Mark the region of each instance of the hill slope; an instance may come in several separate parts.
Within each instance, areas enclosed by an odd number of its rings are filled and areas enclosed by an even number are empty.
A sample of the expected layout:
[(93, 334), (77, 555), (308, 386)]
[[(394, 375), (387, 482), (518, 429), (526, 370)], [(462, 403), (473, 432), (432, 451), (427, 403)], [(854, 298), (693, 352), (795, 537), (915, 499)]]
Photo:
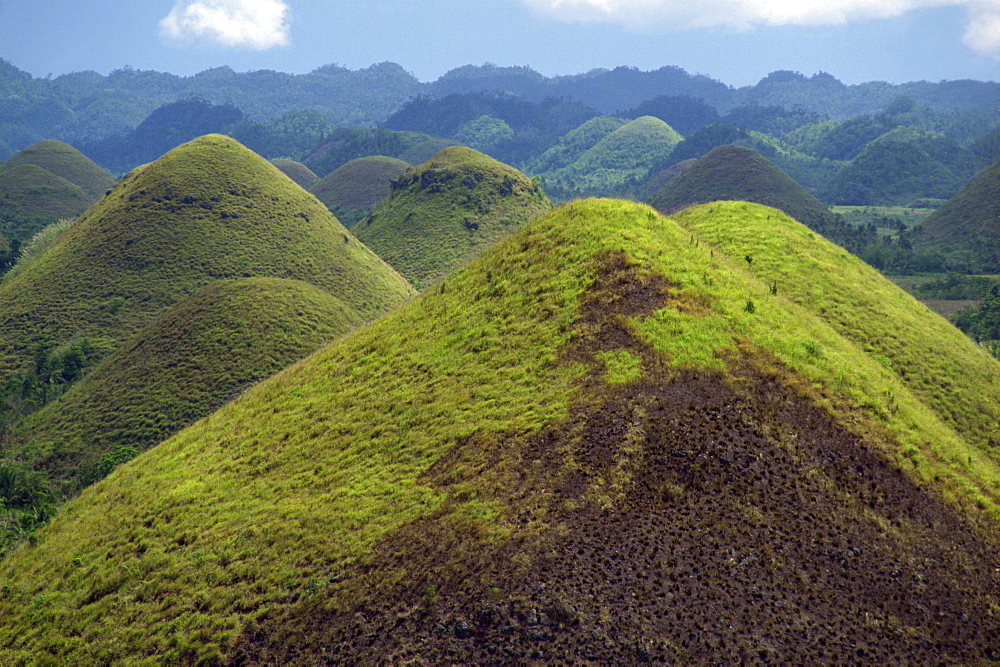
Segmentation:
[(0, 653), (5, 661), (129, 661), (394, 662), (572, 661), (977, 662), (1000, 658), (997, 535), (997, 440), (1000, 364), (869, 267), (771, 208), (724, 202), (689, 210), (675, 221), (634, 203), (580, 200), (535, 221), (420, 298), (272, 378), (90, 488), (1, 568), (7, 588), (0, 602)]
[(968, 252), (980, 262), (984, 272), (996, 273), (1000, 270), (1000, 183), (1000, 161), (979, 173), (943, 206), (931, 214), (922, 222), (920, 233), (913, 238), (916, 246), (941, 246), (950, 251), (958, 250)]
[(276, 278), (244, 278), (212, 282), (175, 306), (128, 341), (62, 397), (20, 423), (11, 438), (29, 440), (20, 458), (64, 483), (64, 493), (71, 493), (98, 476), (102, 457), (122, 447), (142, 451), (222, 405), (259, 380), (274, 373), (351, 329), (363, 320), (357, 312), (327, 292), (303, 282)]
[(177, 148), (150, 165), (132, 172), (53, 243), (0, 285), (0, 379), (27, 367), (40, 347), (57, 348), (88, 337), (100, 347), (114, 347), (201, 286), (221, 278), (268, 276), (303, 280), (332, 293), (368, 319), (413, 294), (410, 285), (347, 232), (320, 202), (293, 184), (272, 165), (231, 139), (212, 134)]
[(313, 186), (320, 178), (310, 169), (300, 162), (285, 158), (270, 160), (278, 169), (301, 187), (307, 190)]
[(44, 140), (28, 146), (12, 157), (2, 166), (0, 170), (26, 164), (37, 166), (79, 187), (85, 194), (91, 203), (99, 200), (116, 181), (98, 165), (75, 148), (63, 142), (55, 140)]
[(478, 254), (514, 229), (551, 208), (551, 203), (539, 187), (520, 172), (470, 148), (448, 147), (423, 164), (408, 171), (394, 182), (392, 194), (352, 229), (357, 236), (419, 289), (423, 289)]
[(310, 191), (332, 211), (344, 225), (350, 227), (367, 214), (374, 206), (388, 197), (391, 191), (390, 184), (399, 177), (410, 167), (408, 163), (396, 158), (381, 156), (372, 156), (353, 160), (339, 167), (313, 186)]
[(776, 208), (830, 239), (857, 251), (863, 240), (861, 234), (843, 221), (780, 169), (751, 149), (732, 145), (725, 145), (713, 149), (657, 191), (649, 200), (650, 205), (662, 212), (669, 213), (692, 205), (721, 200), (736, 200), (753, 202)]

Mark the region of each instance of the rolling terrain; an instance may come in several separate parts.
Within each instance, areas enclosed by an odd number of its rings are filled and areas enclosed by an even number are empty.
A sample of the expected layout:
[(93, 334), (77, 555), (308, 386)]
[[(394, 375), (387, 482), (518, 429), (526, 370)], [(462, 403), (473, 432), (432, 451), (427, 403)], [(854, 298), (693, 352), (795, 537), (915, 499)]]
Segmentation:
[(361, 314), (324, 290), (301, 281), (276, 278), (240, 278), (211, 282), (177, 304), (130, 339), (65, 394), (15, 426), (6, 450), (38, 470), (44, 470), (63, 498), (101, 475), (103, 462), (120, 450), (142, 451), (216, 409), (259, 380), (274, 373), (362, 323)]
[(840, 216), (832, 213), (819, 201), (780, 169), (751, 149), (732, 145), (725, 145), (713, 149), (669, 181), (648, 199), (651, 206), (664, 213), (671, 213), (692, 205), (724, 200), (748, 201), (776, 208), (828, 238), (856, 251), (864, 241), (863, 232), (846, 224)]
[(313, 186), (309, 191), (329, 208), (345, 226), (351, 227), (370, 212), (372, 208), (390, 195), (392, 182), (401, 176), (411, 166), (406, 162), (396, 158), (381, 156), (372, 156), (353, 160), (339, 167)]
[(231, 139), (213, 134), (182, 145), (148, 166), (131, 171), (114, 189), (40, 253), (34, 255), (0, 284), (0, 379), (28, 369), (39, 350), (58, 350), (86, 339), (93, 348), (110, 351), (206, 283), (225, 278), (264, 276), (302, 280), (327, 291), (369, 319), (412, 295), (410, 285), (356, 239), (316, 199), (291, 182), (272, 165)]
[(420, 290), (448, 274), (518, 227), (551, 208), (551, 203), (539, 186), (520, 172), (470, 148), (449, 146), (419, 167), (414, 167), (394, 181), (391, 195), (351, 229), (355, 235)]
[(320, 179), (313, 171), (300, 162), (286, 158), (270, 160), (278, 169), (305, 190), (309, 190)]
[(938, 247), (947, 252), (962, 252), (970, 254), (981, 264), (980, 270), (989, 273), (1000, 273), (1000, 193), (1000, 161), (979, 173), (946, 203), (923, 220), (920, 231), (914, 237), (914, 244), (920, 247)]
[(3, 661), (312, 663), (339, 662), (717, 661), (978, 663), (1000, 660), (998, 522), (1000, 363), (862, 262), (774, 209), (741, 202), (708, 203), (667, 219), (645, 205), (586, 199), (565, 205), (518, 230), (415, 300), (271, 378), (88, 488), (29, 543), (0, 564), (0, 657)]

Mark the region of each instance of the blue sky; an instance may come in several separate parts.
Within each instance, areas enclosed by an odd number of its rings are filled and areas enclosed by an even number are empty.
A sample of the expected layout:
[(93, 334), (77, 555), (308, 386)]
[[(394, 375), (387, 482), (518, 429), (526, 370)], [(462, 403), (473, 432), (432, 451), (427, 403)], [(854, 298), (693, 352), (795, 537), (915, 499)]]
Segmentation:
[(579, 73), (597, 67), (632, 65), (646, 70), (673, 64), (736, 86), (752, 84), (772, 70), (789, 69), (809, 75), (823, 70), (846, 82), (960, 79), (1000, 80), (1000, 0), (643, 0), (454, 0), (334, 2), (327, 0), (92, 0), (0, 0), (0, 56), (39, 77), (89, 69), (104, 73), (125, 66), (187, 74), (226, 64), (239, 71), (266, 69), (302, 73), (333, 62), (354, 69), (393, 60), (423, 80), (432, 80), (451, 68), (467, 64), (528, 65), (546, 75)]

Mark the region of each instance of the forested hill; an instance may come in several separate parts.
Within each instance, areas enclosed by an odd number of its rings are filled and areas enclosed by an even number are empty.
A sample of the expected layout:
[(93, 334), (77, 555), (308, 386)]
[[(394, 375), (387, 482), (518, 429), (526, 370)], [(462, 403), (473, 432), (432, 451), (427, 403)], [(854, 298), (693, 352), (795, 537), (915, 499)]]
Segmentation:
[(631, 67), (594, 70), (578, 75), (546, 77), (528, 67), (464, 66), (452, 70), (433, 82), (420, 82), (401, 65), (387, 62), (356, 70), (329, 64), (306, 74), (296, 75), (267, 70), (239, 73), (225, 66), (185, 77), (168, 73), (122, 68), (105, 76), (89, 70), (48, 78), (35, 78), (9, 61), (0, 59), (0, 160), (41, 139), (58, 139), (79, 146), (127, 136), (161, 106), (192, 98), (237, 108), (247, 122), (322, 128), (323, 123), (352, 126), (383, 122), (410, 100), (419, 97), (437, 98), (478, 92), (505, 93), (536, 105), (548, 99), (569, 100), (604, 114), (634, 108), (659, 96), (698, 100), (722, 114), (746, 105), (798, 108), (838, 119), (873, 113), (903, 95), (930, 109), (949, 110), (996, 107), (1000, 102), (1000, 83), (971, 81), (917, 82), (895, 85), (880, 81), (848, 86), (825, 72), (809, 76), (787, 71), (773, 72), (753, 86), (735, 88), (703, 75), (693, 75), (674, 65), (647, 72)]

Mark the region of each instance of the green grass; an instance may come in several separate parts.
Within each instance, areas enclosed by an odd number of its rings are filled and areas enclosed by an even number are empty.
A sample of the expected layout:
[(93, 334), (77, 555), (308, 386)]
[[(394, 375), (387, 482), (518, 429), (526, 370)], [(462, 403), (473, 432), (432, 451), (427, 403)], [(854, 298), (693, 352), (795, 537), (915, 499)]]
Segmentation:
[(521, 225), (550, 209), (552, 204), (538, 186), (518, 171), (469, 148), (452, 147), (444, 150), (425, 163), (410, 170), (400, 177), (390, 196), (352, 229), (359, 239), (377, 253), (420, 290), (454, 270)]
[(66, 143), (54, 140), (44, 140), (28, 146), (12, 157), (0, 167), (0, 173), (9, 168), (21, 165), (33, 165), (45, 170), (79, 187), (89, 202), (98, 201), (114, 184), (114, 179), (99, 166), (79, 151)]
[(849, 243), (854, 235), (852, 229), (779, 168), (751, 149), (732, 145), (725, 145), (714, 149), (665, 185), (649, 199), (649, 204), (661, 212), (669, 214), (692, 205), (722, 200), (750, 201), (779, 209), (800, 222), (839, 243)]
[(391, 191), (390, 185), (406, 171), (410, 165), (400, 159), (382, 156), (373, 156), (353, 160), (339, 167), (325, 178), (311, 187), (310, 192), (326, 205), (345, 226), (351, 227), (366, 215), (374, 206), (388, 197)]
[(309, 190), (320, 178), (310, 169), (300, 162), (286, 158), (279, 158), (270, 160), (279, 170), (304, 189)]
[(62, 397), (15, 426), (7, 452), (36, 469), (44, 469), (59, 488), (59, 496), (71, 494), (94, 478), (101, 457), (125, 446), (142, 451), (217, 408), (259, 380), (279, 370), (357, 326), (363, 319), (355, 310), (320, 288), (298, 281), (274, 278), (244, 278), (212, 282), (180, 303), (128, 341)]
[(939, 248), (945, 251), (965, 251), (978, 260), (983, 271), (994, 273), (1000, 272), (1000, 227), (997, 223), (1000, 212), (1000, 161), (979, 173), (945, 204), (924, 219), (921, 233), (913, 239), (916, 247)]
[(414, 294), (408, 283), (350, 234), (319, 201), (293, 184), (271, 164), (232, 140), (215, 134), (184, 144), (145, 168), (133, 171), (54, 242), (0, 285), (0, 379), (27, 368), (39, 344), (65, 346), (84, 338), (120, 343), (203, 285), (224, 278), (268, 276), (302, 280), (330, 292), (367, 318), (377, 315)]
[[(1000, 364), (859, 260), (773, 209), (745, 203), (714, 203), (666, 219), (647, 206), (619, 201), (588, 200), (569, 203), (518, 231), (414, 301), (258, 385), (237, 400), (123, 466), (72, 502), (35, 540), (1, 563), (0, 658), (6, 662), (96, 663), (209, 662), (225, 658), (234, 638), (253, 620), (269, 617), (370, 558), (373, 545), (432, 513), (479, 527), (486, 539), (504, 540), (505, 509), (475, 494), (475, 484), (434, 485), (424, 476), (443, 455), (456, 450), (465, 458), (450, 463), (454, 475), (474, 480), (504, 439), (536, 432), (566, 415), (583, 382), (597, 376), (607, 383), (642, 382), (662, 360), (668, 373), (691, 368), (727, 373), (748, 363), (777, 376), (930, 487), (948, 494), (976, 520), (995, 518), (1000, 476), (991, 446), (997, 435)], [(592, 369), (572, 353), (587, 341), (582, 304), (591, 302), (604, 257), (619, 257), (651, 283), (670, 285), (667, 307), (620, 323), (653, 352), (603, 354)]]

